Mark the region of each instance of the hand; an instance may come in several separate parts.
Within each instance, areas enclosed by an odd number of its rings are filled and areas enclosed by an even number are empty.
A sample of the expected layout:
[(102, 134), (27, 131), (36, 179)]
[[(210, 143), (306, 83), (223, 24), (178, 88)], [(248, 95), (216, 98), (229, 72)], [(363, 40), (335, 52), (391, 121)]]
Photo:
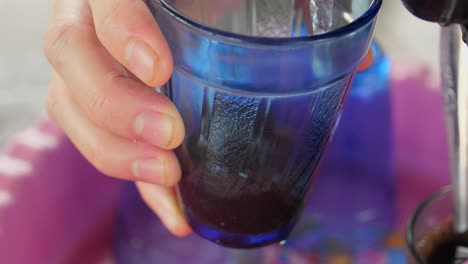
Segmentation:
[(135, 182), (144, 200), (173, 234), (181, 236), (188, 234), (190, 230), (179, 208), (174, 189), (181, 176), (181, 171), (177, 158), (171, 150), (181, 144), (185, 133), (182, 120), (177, 110), (170, 100), (154, 91), (153, 87), (161, 86), (169, 79), (173, 68), (170, 50), (162, 34), (143, 0), (56, 0), (49, 28), (45, 35), (44, 47), (47, 57), (55, 70), (49, 89), (48, 100), (48, 110), (51, 116), (62, 128), (83, 155), (99, 170), (107, 175)]

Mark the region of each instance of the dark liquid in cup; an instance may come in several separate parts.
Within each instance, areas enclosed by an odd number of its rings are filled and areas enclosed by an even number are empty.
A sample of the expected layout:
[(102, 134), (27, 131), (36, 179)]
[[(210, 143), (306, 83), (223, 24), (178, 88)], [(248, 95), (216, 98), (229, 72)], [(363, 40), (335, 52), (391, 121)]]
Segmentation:
[[(184, 144), (176, 151), (182, 164), (183, 176), (179, 184), (179, 193), (182, 200), (183, 210), (191, 226), (195, 232), (211, 241), (225, 246), (237, 248), (251, 248), (278, 242), (286, 238), (297, 221), (305, 202), (307, 193), (312, 183), (323, 152), (332, 134), (349, 83), (347, 79), (319, 92), (313, 91), (294, 96), (256, 97), (215, 92), (211, 99), (201, 102), (199, 111), (191, 109), (198, 104), (192, 103), (185, 111), (183, 106), (179, 107), (186, 123), (187, 135)], [(171, 96), (175, 103), (179, 101), (176, 96)], [(198, 118), (190, 118), (196, 114)]]
[(431, 251), (427, 257), (428, 264), (436, 264), (434, 263), (440, 264), (445, 263), (449, 264), (454, 263), (454, 264), (461, 260), (468, 260), (468, 258), (462, 258), (464, 257), (457, 258), (456, 253), (458, 249), (464, 248), (468, 249), (468, 237), (467, 233), (462, 235), (454, 235), (450, 237), (446, 238), (442, 241), (438, 241), (438, 244)]
[[(282, 156), (291, 152), (285, 150), (283, 155), (279, 151), (275, 158), (271, 155), (265, 155), (269, 160), (270, 166), (260, 165), (264, 161), (259, 161), (252, 157), (250, 161), (240, 173), (236, 166), (221, 168), (226, 171), (216, 172), (217, 168), (197, 160), (198, 154), (190, 155), (194, 158), (181, 163), (188, 164), (194, 162), (202, 165), (183, 170), (187, 173), (180, 184), (179, 189), (184, 202), (184, 211), (192, 227), (201, 235), (219, 244), (237, 248), (250, 248), (272, 243), (286, 238), (302, 211), (304, 203), (304, 196), (309, 186), (315, 166), (312, 166), (302, 174), (291, 173), (291, 177), (286, 177), (278, 167), (283, 167), (287, 158)], [(282, 143), (291, 145), (287, 140)], [(279, 138), (280, 143), (285, 138)]]
[(435, 232), (426, 236), (419, 242), (422, 246), (419, 249), (422, 256), (427, 264), (461, 264), (468, 260), (468, 233), (460, 234), (455, 234), (452, 230), (452, 225), (445, 225)]
[[(200, 84), (175, 71), (169, 84), (165, 89), (168, 96), (178, 108), (185, 123), (186, 133), (184, 142), (176, 151), (182, 166), (183, 176), (179, 184), (179, 192), (185, 215), (194, 231), (206, 239), (225, 246), (237, 248), (251, 248), (278, 242), (286, 238), (300, 215), (309, 189), (312, 183), (323, 153), (333, 133), (344, 103), (353, 75), (349, 74), (336, 81), (324, 85), (319, 89), (305, 88), (303, 93), (257, 93), (257, 87), (251, 87), (248, 93), (239, 93), (229, 87), (212, 87)], [(256, 78), (269, 78), (275, 72), (257, 72), (249, 74), (250, 82), (255, 82)], [(290, 79), (302, 76), (305, 84), (309, 78), (307, 73), (298, 72), (296, 76), (285, 76), (281, 82), (288, 83)], [(232, 67), (224, 70), (237, 72), (237, 67)], [(277, 67), (278, 73), (284, 75), (281, 67)], [(173, 85), (180, 89), (172, 89)]]

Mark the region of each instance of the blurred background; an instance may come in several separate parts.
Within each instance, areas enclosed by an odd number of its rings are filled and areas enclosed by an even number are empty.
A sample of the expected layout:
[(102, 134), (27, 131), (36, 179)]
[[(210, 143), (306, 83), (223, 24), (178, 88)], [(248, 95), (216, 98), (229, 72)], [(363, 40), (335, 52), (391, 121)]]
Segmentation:
[[(46, 28), (51, 7), (53, 1), (0, 0), (0, 36), (2, 36), (0, 43), (0, 147), (4, 145), (6, 140), (16, 132), (28, 126), (44, 109), (44, 101), (51, 69), (42, 53), (42, 35)], [(429, 65), (433, 70), (438, 70), (438, 63), (439, 29), (437, 25), (421, 21), (409, 14), (404, 8), (401, 2), (397, 0), (385, 0), (376, 30), (376, 38), (392, 59), (418, 60)]]
[[(417, 73), (403, 80), (393, 80), (394, 87), (400, 87), (396, 94), (399, 99), (399, 107), (394, 115), (403, 117), (395, 126), (398, 153), (396, 186), (398, 190), (397, 205), (401, 220), (400, 227), (404, 227), (409, 215), (423, 197), (447, 182), (447, 175), (445, 140), (442, 127), (442, 114), (438, 106), (441, 101), (437, 92), (425, 94), (426, 90), (439, 86), (436, 78), (426, 78), (430, 73), (417, 71), (429, 69), (434, 72), (439, 72), (439, 29), (437, 25), (419, 20), (406, 11), (400, 0), (385, 0), (375, 32), (375, 38), (390, 59), (398, 62), (391, 70), (400, 74), (410, 72), (413, 68)], [(55, 245), (61, 245), (68, 238), (73, 238), (74, 223), (91, 225), (89, 234), (93, 234), (102, 229), (101, 222), (82, 220), (98, 218), (102, 212), (102, 204), (109, 204), (115, 196), (110, 185), (118, 183), (110, 181), (108, 177), (94, 177), (98, 174), (79, 155), (68, 142), (66, 142), (57, 150), (45, 154), (37, 161), (49, 165), (51, 160), (55, 160), (53, 174), (44, 166), (33, 173), (41, 177), (22, 178), (21, 191), (17, 191), (15, 198), (18, 202), (13, 203), (17, 209), (13, 211), (23, 217), (10, 213), (10, 221), (5, 226), (14, 226), (18, 229), (7, 228), (0, 226), (0, 253), (2, 242), (9, 245), (10, 241), (2, 240), (1, 236), (10, 229), (10, 235), (16, 239), (11, 245), (36, 246), (35, 252), (40, 255), (30, 254), (37, 259), (48, 254), (52, 256), (57, 252)], [(51, 68), (42, 52), (42, 36), (45, 31), (53, 1), (0, 0), (0, 80), (0, 150), (4, 147), (7, 141), (16, 133), (28, 127), (44, 112), (47, 89)], [(45, 231), (57, 244), (46, 245), (39, 241), (31, 242), (31, 234), (35, 234), (39, 239)], [(8, 203), (12, 196), (4, 190), (0, 182), (0, 206)], [(403, 236), (397, 236), (396, 243), (391, 235), (388, 243), (404, 248)], [(66, 201), (68, 208), (74, 208), (67, 214), (62, 212), (64, 206), (57, 201)], [(23, 248), (15, 248), (18, 252), (11, 255), (20, 258), (24, 256)], [(42, 223), (43, 230), (34, 226), (27, 228), (31, 222)], [(138, 217), (128, 213), (137, 223), (129, 226), (140, 227)], [(33, 221), (27, 213), (31, 211), (37, 212)], [(135, 208), (134, 200), (129, 199), (129, 208)], [(83, 212), (78, 218), (74, 213), (79, 210)], [(377, 122), (369, 122), (371, 126), (376, 126), (379, 130)], [(418, 193), (414, 195), (414, 186), (418, 186)], [(148, 231), (143, 225), (142, 231), (145, 235)], [(131, 241), (125, 235), (121, 241)], [(361, 187), (367, 187), (367, 182), (363, 181)], [(58, 229), (55, 219), (62, 224)], [(82, 195), (81, 190), (86, 190), (87, 195)], [(49, 217), (43, 212), (54, 213)], [(51, 187), (50, 182), (55, 183), (55, 188)], [(415, 99), (419, 100), (420, 104), (415, 104)], [(18, 233), (25, 235), (19, 239)], [(86, 244), (95, 245), (86, 240)], [(373, 261), (364, 263), (382, 263)], [(52, 233), (50, 226), (55, 226)], [(177, 247), (179, 256), (181, 248)], [(76, 263), (91, 263), (85, 261)], [(9, 162), (13, 160), (3, 159)]]

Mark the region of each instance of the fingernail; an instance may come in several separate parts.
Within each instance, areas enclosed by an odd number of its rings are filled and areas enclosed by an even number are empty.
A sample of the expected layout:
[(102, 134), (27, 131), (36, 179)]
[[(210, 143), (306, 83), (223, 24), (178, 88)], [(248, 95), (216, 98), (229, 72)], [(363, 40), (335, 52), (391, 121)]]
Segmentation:
[(151, 111), (147, 111), (142, 113), (138, 115), (135, 121), (134, 126), (135, 133), (139, 136), (144, 140), (153, 145), (161, 147), (168, 147), (171, 143), (174, 131), (174, 127), (175, 119), (168, 115), (163, 113)]
[(168, 224), (171, 231), (172, 229), (173, 234), (179, 237), (183, 237), (186, 236), (191, 233), (191, 229), (186, 222), (184, 218), (181, 214), (176, 212), (172, 214), (172, 215), (168, 221)]
[(157, 59), (157, 55), (151, 47), (144, 42), (140, 40), (134, 40), (130, 41), (126, 48), (125, 55), (128, 65), (128, 66), (133, 73), (144, 82), (148, 83), (151, 82), (154, 76), (154, 69)]
[(165, 171), (165, 162), (161, 159), (155, 158), (153, 159), (147, 159), (134, 161), (132, 165), (132, 172), (134, 176), (142, 181), (160, 185), (165, 185), (166, 183), (165, 176), (166, 178)]

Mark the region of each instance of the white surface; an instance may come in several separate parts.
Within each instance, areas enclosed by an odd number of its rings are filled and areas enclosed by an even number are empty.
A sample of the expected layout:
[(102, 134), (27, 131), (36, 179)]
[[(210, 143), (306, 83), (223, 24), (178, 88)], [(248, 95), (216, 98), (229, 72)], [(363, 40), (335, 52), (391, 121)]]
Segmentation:
[[(36, 118), (43, 109), (48, 80), (50, 73), (50, 68), (42, 52), (42, 35), (47, 25), (49, 12), (53, 1), (0, 0), (0, 67), (0, 146), (17, 131), (26, 127)], [(438, 26), (418, 20), (406, 11), (399, 0), (384, 0), (384, 4), (376, 30), (376, 37), (388, 53), (395, 59), (416, 59), (431, 65), (434, 69), (438, 69), (438, 47), (439, 43)]]
[(28, 126), (38, 116), (44, 105), (44, 101), (50, 69), (42, 53), (42, 33), (47, 25), (49, 11), (52, 1), (0, 0), (0, 53), (0, 146), (4, 143), (5, 139), (11, 137), (13, 133)]
[(439, 53), (440, 27), (436, 24), (423, 21), (415, 17), (405, 9), (400, 0), (383, 0), (383, 7), (376, 27), (375, 34), (376, 38), (394, 59), (407, 59), (418, 60), (429, 65), (435, 70), (439, 71)]

